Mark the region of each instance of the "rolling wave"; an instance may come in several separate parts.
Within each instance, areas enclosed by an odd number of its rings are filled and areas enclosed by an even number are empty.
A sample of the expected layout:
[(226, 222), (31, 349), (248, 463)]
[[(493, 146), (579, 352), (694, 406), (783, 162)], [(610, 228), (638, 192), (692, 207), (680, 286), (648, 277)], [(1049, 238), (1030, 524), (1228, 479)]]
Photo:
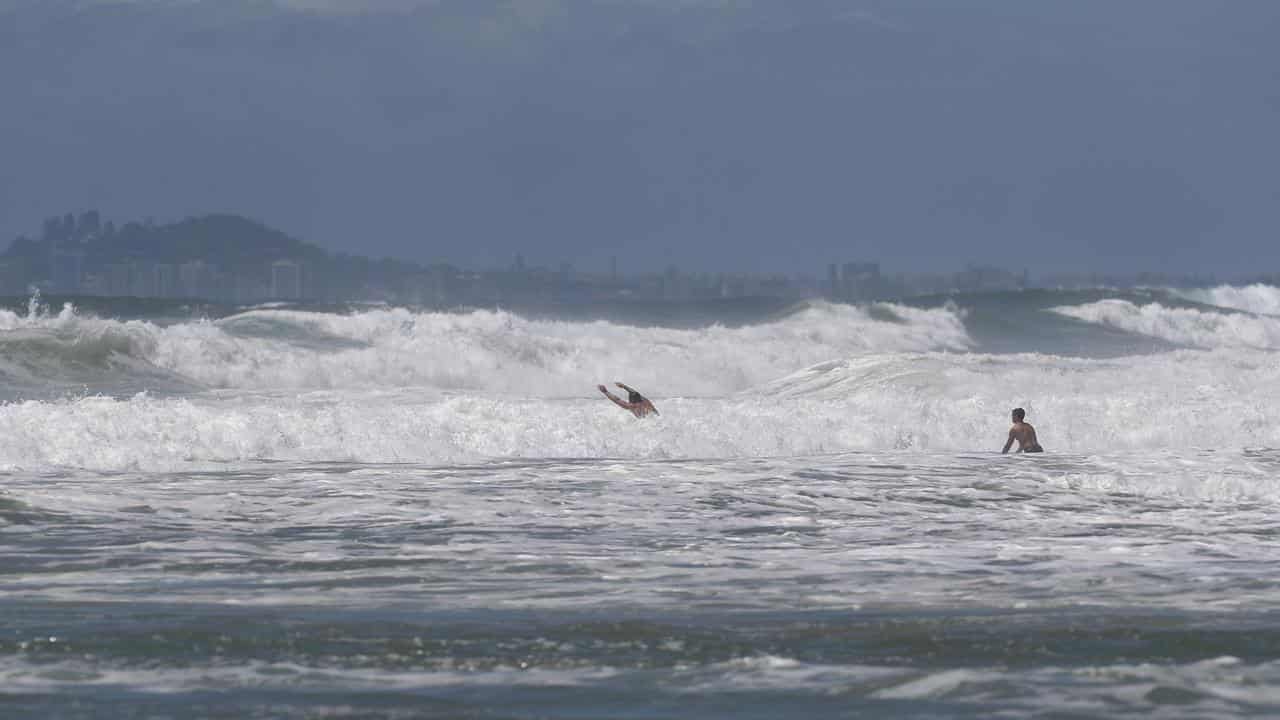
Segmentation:
[(166, 379), (206, 388), (259, 389), (330, 389), (418, 387), (457, 391), (517, 393), (540, 396), (574, 395), (601, 382), (624, 380), (640, 387), (684, 394), (734, 393), (824, 359), (877, 352), (942, 349), (960, 351), (971, 347), (960, 314), (953, 309), (923, 309), (889, 304), (864, 308), (818, 303), (774, 321), (755, 325), (686, 329), (624, 326), (605, 321), (571, 322), (526, 319), (508, 312), (425, 313), (396, 308), (342, 314), (260, 309), (218, 320), (161, 324), (145, 321), (121, 321), (77, 315), (69, 305), (56, 315), (0, 318), (10, 326), (0, 337), (10, 359), (4, 381), (25, 390), (54, 378), (137, 389), (148, 380)]
[[(0, 468), (150, 469), (260, 460), (456, 463), (492, 458), (595, 457), (659, 458), (752, 457), (880, 450), (969, 451), (1000, 446), (1011, 406), (1026, 407), (1049, 450), (1085, 453), (1170, 448), (1280, 446), (1279, 318), (1175, 298), (1171, 293), (1006, 293), (914, 305), (882, 304), (860, 307), (815, 302), (765, 322), (731, 327), (677, 328), (529, 318), (501, 311), (438, 313), (389, 308), (338, 313), (263, 307), (216, 320), (123, 321), (78, 314), (75, 310), (0, 312), (0, 380), (10, 402), (0, 404)], [(629, 382), (654, 398), (664, 415), (654, 422), (638, 423), (597, 396), (594, 385), (616, 380)], [(1106, 352), (1053, 353), (1045, 347), (1103, 348)]]
[(155, 365), (152, 360), (158, 349), (156, 326), (142, 321), (114, 321), (79, 315), (70, 304), (54, 315), (33, 304), (31, 310), (24, 315), (0, 309), (0, 399), (36, 398), (91, 393), (119, 394), (148, 390), (163, 392), (184, 392), (199, 388), (196, 383)]
[(1161, 339), (1178, 345), (1203, 348), (1249, 348), (1271, 350), (1280, 349), (1280, 318), (1243, 312), (1223, 312), (1213, 309), (1171, 307), (1155, 302), (1139, 305), (1126, 300), (1110, 299), (1084, 305), (1053, 308), (1053, 312), (1086, 322), (1111, 327), (1135, 334)]
[(142, 394), (126, 399), (97, 398), (0, 404), (0, 467), (28, 469), (67, 466), (112, 470), (168, 470), (186, 466), (269, 460), (452, 464), (494, 459), (610, 457), (643, 459), (744, 458), (866, 451), (990, 452), (1004, 443), (1010, 407), (1025, 406), (1045, 445), (1052, 453), (1137, 453), (1227, 447), (1280, 447), (1280, 367), (1252, 351), (1181, 351), (1154, 356), (1104, 360), (1025, 355), (902, 353), (822, 363), (743, 393), (718, 397), (654, 395), (662, 417), (639, 422), (586, 390), (571, 398), (433, 393), (415, 389), (211, 394), (163, 398)]
[(1188, 289), (1175, 291), (1176, 295), (1195, 302), (1218, 307), (1234, 309), (1257, 314), (1280, 315), (1280, 289), (1269, 285), (1256, 283), (1245, 286), (1222, 285), (1212, 288)]

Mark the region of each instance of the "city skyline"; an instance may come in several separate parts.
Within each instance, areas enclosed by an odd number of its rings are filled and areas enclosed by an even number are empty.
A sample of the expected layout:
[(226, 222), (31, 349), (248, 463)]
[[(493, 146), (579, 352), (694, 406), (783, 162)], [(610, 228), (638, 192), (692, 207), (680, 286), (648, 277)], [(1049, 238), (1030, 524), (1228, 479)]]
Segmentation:
[(1246, 273), (1280, 266), (1277, 244), (1280, 103), (1273, 89), (1280, 5), (1252, 1), (1213, 6), (1193, 0), (1141, 0), (1116, 7), (1074, 3), (1030, 9), (1013, 0), (816, 2), (800, 6), (646, 0), (506, 3), (482, 0), (343, 4), (308, 2), (79, 2), (48, 0), (0, 7), (0, 88), (8, 110), (0, 120), (0, 238), (22, 233), (29, 219), (74, 206), (107, 208), (121, 216), (177, 218), (211, 210), (244, 213), (333, 249), (492, 269), (520, 253), (598, 269), (615, 257), (625, 267), (658, 272), (667, 266), (796, 272), (843, 260), (846, 246), (892, 267), (942, 272), (970, 262), (1052, 272)]
[(827, 263), (825, 275), (803, 271), (762, 273), (688, 269), (672, 263), (660, 271), (630, 271), (612, 258), (607, 269), (579, 268), (569, 262), (543, 266), (518, 253), (505, 268), (463, 268), (444, 263), (421, 264), (400, 259), (334, 253), (248, 218), (232, 215), (207, 215), (159, 225), (152, 220), (116, 222), (94, 209), (47, 218), (38, 237), (18, 236), (0, 256), (0, 294), (23, 295), (40, 290), (61, 295), (190, 299), (236, 303), (278, 300), (335, 302), (386, 301), (444, 308), (504, 303), (588, 304), (595, 301), (684, 300), (743, 297), (814, 298), (857, 303), (919, 296), (1064, 286), (1207, 285), (1217, 282), (1214, 275), (1066, 275), (1035, 277), (1028, 271), (971, 263), (953, 271), (938, 273), (882, 270), (880, 261), (863, 259)]

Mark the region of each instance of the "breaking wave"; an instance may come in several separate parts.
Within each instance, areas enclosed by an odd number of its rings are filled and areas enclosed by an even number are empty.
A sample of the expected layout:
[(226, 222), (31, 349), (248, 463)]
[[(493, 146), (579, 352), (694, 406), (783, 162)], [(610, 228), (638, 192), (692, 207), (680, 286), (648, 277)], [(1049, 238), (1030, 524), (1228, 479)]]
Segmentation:
[(990, 452), (1002, 445), (1011, 406), (1025, 406), (1047, 449), (1054, 453), (1147, 452), (1164, 448), (1280, 447), (1280, 366), (1252, 353), (1187, 351), (1118, 360), (1067, 359), (1035, 355), (896, 354), (822, 363), (747, 392), (712, 398), (655, 394), (662, 417), (640, 423), (586, 390), (571, 398), (428, 393), (417, 390), (281, 392), (179, 397), (86, 398), (54, 402), (11, 403), (0, 407), (0, 468), (71, 466), (110, 470), (178, 468), (185, 465), (267, 460), (455, 464), (495, 458), (610, 457), (643, 459), (742, 458), (879, 450)]
[[(259, 308), (215, 320), (117, 320), (79, 313), (69, 305), (54, 313), (33, 304), (25, 314), (0, 309), (0, 393), (11, 399), (102, 393), (122, 397), (144, 390), (164, 395), (210, 389), (278, 390), (427, 388), (440, 391), (504, 393), (544, 397), (572, 396), (600, 382), (623, 380), (647, 391), (708, 397), (740, 392), (819, 363), (900, 352), (1039, 352), (1068, 357), (1102, 357), (1144, 354), (1182, 347), (1280, 349), (1280, 317), (1205, 304), (1173, 293), (1122, 293), (1040, 291), (963, 297), (927, 304), (876, 304), (861, 307), (815, 302), (755, 324), (685, 328), (628, 325), (606, 320), (576, 321), (524, 317), (508, 311), (419, 312), (401, 308), (366, 309), (345, 313)], [(1268, 286), (1208, 289), (1200, 300), (1247, 305), (1257, 311), (1280, 301), (1280, 292)]]
[[(0, 468), (162, 469), (259, 460), (460, 463), (496, 458), (738, 458), (862, 451), (991, 451), (1002, 443), (1011, 406), (1025, 407), (1051, 453), (1145, 452), (1159, 448), (1280, 447), (1280, 318), (1179, 299), (1170, 294), (1112, 296), (1047, 291), (964, 298), (921, 306), (879, 304), (863, 307), (814, 303), (752, 326), (677, 328), (527, 318), (504, 311), (441, 313), (388, 308), (340, 313), (259, 308), (216, 320), (113, 320), (63, 310), (0, 311), (0, 380), (10, 401), (0, 405)], [(622, 380), (639, 388), (658, 402), (662, 418), (639, 424), (598, 397), (595, 384)], [(1045, 352), (1093, 345), (1109, 349), (1102, 354)]]
[(1280, 289), (1269, 285), (1255, 283), (1247, 286), (1239, 286), (1223, 285), (1212, 288), (1179, 290), (1176, 294), (1192, 301), (1219, 307), (1235, 309), (1257, 314), (1280, 315)]
[(1139, 305), (1126, 300), (1109, 299), (1083, 305), (1056, 307), (1053, 312), (1082, 321), (1119, 329), (1131, 333), (1162, 339), (1178, 345), (1203, 348), (1250, 348), (1271, 350), (1280, 349), (1280, 318), (1241, 312), (1222, 312), (1210, 309), (1171, 307), (1156, 302)]
[(78, 314), (71, 305), (64, 306), (60, 312), (50, 313), (34, 299), (26, 315), (0, 309), (0, 397), (17, 398), (92, 393), (120, 394), (146, 390), (176, 392), (195, 390), (197, 385), (152, 363), (158, 348), (157, 327), (148, 322), (103, 320)]
[(824, 359), (865, 353), (939, 349), (964, 350), (971, 346), (960, 315), (952, 309), (921, 309), (889, 304), (864, 308), (818, 303), (771, 323), (733, 328), (676, 329), (619, 325), (604, 321), (576, 323), (526, 319), (508, 312), (420, 313), (402, 309), (382, 309), (342, 315), (282, 310), (255, 310), (215, 321), (181, 322), (166, 326), (143, 321), (120, 321), (79, 316), (68, 306), (56, 315), (0, 316), (0, 342), (6, 350), (5, 380), (27, 389), (54, 376), (82, 382), (95, 371), (109, 375), (101, 381), (132, 379), (131, 388), (162, 375), (208, 388), (273, 389), (315, 389), (421, 387), (459, 391), (508, 392), (539, 396), (572, 395), (601, 382), (617, 380), (683, 394), (718, 394), (736, 392)]

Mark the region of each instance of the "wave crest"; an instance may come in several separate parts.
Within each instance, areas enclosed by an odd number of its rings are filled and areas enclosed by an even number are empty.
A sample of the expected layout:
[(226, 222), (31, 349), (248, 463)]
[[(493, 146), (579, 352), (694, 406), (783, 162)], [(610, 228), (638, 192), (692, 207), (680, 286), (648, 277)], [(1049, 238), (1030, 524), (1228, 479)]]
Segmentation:
[(156, 390), (191, 389), (190, 384), (156, 367), (151, 361), (159, 347), (159, 334), (155, 326), (146, 322), (105, 320), (80, 314), (68, 303), (55, 315), (34, 302), (26, 315), (0, 309), (0, 386), (9, 396), (58, 394), (64, 392), (140, 390), (149, 387)]
[(1237, 312), (1221, 312), (1191, 308), (1170, 307), (1156, 302), (1139, 305), (1126, 300), (1108, 299), (1079, 306), (1063, 306), (1052, 308), (1052, 312), (1086, 322), (1110, 327), (1133, 333), (1161, 339), (1180, 345), (1203, 348), (1249, 348), (1271, 350), (1280, 349), (1280, 318)]
[(1143, 453), (1221, 447), (1280, 447), (1280, 368), (1253, 351), (1209, 352), (1185, 350), (1154, 356), (1103, 361), (1034, 355), (901, 354), (823, 363), (746, 393), (714, 398), (656, 396), (662, 417), (640, 422), (583, 389), (573, 398), (428, 393), (417, 389), (216, 394), (159, 398), (142, 394), (127, 400), (98, 399), (0, 404), (0, 466), (27, 468), (69, 466), (103, 469), (172, 469), (201, 464), (264, 460), (384, 462), (447, 464), (503, 458), (606, 457), (656, 459), (798, 456), (854, 451), (994, 452), (1004, 442), (1012, 406), (1025, 407), (1050, 453)]
[(531, 320), (502, 311), (477, 311), (464, 314), (418, 313), (398, 308), (343, 315), (274, 310), (253, 311), (212, 323), (181, 325), (165, 329), (154, 358), (158, 365), (212, 387), (251, 388), (381, 388), (410, 386), (542, 396), (575, 395), (599, 382), (622, 380), (655, 393), (720, 394), (740, 391), (825, 359), (864, 353), (939, 349), (964, 350), (971, 344), (956, 309), (920, 309), (889, 304), (863, 308), (820, 303), (771, 323), (733, 328), (718, 326), (693, 330), (626, 326), (600, 321), (586, 323)]
[(1173, 291), (1179, 296), (1198, 303), (1239, 310), (1257, 314), (1280, 315), (1280, 288), (1259, 283), (1245, 286), (1222, 285), (1212, 288), (1189, 289)]

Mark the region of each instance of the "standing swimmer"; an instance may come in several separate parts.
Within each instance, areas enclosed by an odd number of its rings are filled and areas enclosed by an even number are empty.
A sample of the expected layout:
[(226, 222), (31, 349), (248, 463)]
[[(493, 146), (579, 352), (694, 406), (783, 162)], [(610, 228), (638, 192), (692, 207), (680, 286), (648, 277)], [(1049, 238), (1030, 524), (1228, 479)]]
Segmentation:
[(1013, 425), (1010, 429), (1008, 439), (1001, 453), (1007, 453), (1015, 439), (1019, 444), (1018, 453), (1038, 453), (1043, 452), (1043, 448), (1039, 445), (1035, 430), (1031, 424), (1024, 422), (1025, 410), (1021, 408), (1015, 408), (1012, 412)]
[(659, 415), (658, 411), (651, 402), (637, 391), (623, 383), (619, 382), (615, 385), (628, 392), (628, 400), (624, 401), (617, 396), (609, 392), (605, 385), (597, 385), (599, 390), (614, 403), (631, 412), (636, 418), (643, 418), (650, 414)]

